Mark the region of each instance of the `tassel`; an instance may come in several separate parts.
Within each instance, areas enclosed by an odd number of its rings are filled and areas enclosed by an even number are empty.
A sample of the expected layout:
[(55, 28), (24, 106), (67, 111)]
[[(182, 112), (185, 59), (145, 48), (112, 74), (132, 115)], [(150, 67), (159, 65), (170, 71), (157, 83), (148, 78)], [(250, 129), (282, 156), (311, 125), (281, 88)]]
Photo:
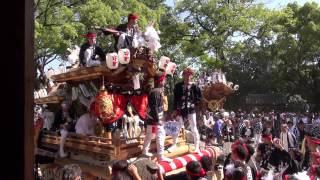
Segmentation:
[(88, 98), (89, 96), (90, 98), (90, 94), (87, 89), (85, 85), (83, 84), (79, 84), (79, 86), (84, 96)]
[(140, 83), (139, 74), (135, 74), (132, 78), (133, 79), (134, 89), (135, 90), (140, 89)]
[(78, 97), (77, 91), (77, 87), (72, 87), (72, 101), (75, 101)]
[(90, 85), (96, 94), (98, 91), (99, 91), (97, 87), (94, 85), (92, 81), (91, 80)]

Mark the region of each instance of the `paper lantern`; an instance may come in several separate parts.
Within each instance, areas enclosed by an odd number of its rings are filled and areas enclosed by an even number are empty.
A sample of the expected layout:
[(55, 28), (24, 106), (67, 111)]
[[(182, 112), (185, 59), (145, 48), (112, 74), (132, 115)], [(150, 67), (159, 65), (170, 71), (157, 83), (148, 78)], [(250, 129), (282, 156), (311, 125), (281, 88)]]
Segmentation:
[(113, 100), (112, 95), (111, 95), (105, 90), (101, 90), (97, 96), (95, 100), (95, 107), (94, 109), (96, 114), (100, 119), (103, 123), (107, 123), (113, 120), (115, 114), (114, 111)]
[(110, 69), (117, 69), (119, 64), (118, 55), (118, 54), (114, 52), (115, 53), (109, 53), (106, 55), (106, 59), (107, 67)]
[(167, 66), (170, 61), (170, 58), (165, 56), (163, 56), (160, 58), (159, 65), (159, 69), (161, 69), (165, 70)]
[(221, 73), (221, 75), (222, 83), (225, 84), (227, 83), (226, 78), (226, 77), (225, 73)]
[(175, 63), (171, 62), (169, 62), (166, 68), (166, 74), (173, 75), (175, 70), (177, 66)]
[(130, 50), (128, 49), (120, 49), (118, 52), (118, 58), (120, 63), (123, 64), (128, 64), (130, 61)]

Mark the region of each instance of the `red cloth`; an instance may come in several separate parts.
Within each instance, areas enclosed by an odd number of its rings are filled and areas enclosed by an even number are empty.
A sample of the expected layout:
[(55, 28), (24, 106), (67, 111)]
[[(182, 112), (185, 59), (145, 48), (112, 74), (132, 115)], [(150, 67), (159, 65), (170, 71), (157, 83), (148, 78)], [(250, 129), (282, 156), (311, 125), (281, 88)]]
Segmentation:
[(38, 130), (42, 129), (44, 124), (44, 120), (40, 117), (38, 117), (36, 121), (34, 123), (34, 130)]
[(306, 136), (306, 138), (307, 142), (312, 144), (316, 144), (320, 145), (320, 139), (313, 138), (309, 136)]
[(134, 20), (139, 18), (137, 14), (131, 13), (133, 14), (129, 14), (128, 17), (129, 20), (132, 19)]
[(136, 111), (140, 117), (140, 118), (145, 119), (146, 119), (148, 103), (148, 95), (146, 94), (144, 94), (139, 96), (135, 95), (132, 96), (130, 101), (133, 107)]
[(216, 157), (217, 156), (216, 152), (214, 148), (208, 148), (204, 150), (201, 150), (202, 155), (200, 155), (196, 153), (188, 154), (181, 157), (174, 158), (172, 162), (171, 163), (165, 162), (164, 161), (159, 163), (160, 171), (161, 174), (166, 173), (172, 171), (176, 169), (181, 169), (179, 168), (185, 167), (188, 162), (195, 160), (199, 161), (200, 160), (202, 156)]
[(86, 34), (81, 35), (84, 37), (89, 38), (95, 38), (98, 36), (94, 33), (90, 32)]
[(108, 122), (112, 123), (116, 121), (121, 117), (122, 117), (125, 112), (126, 108), (129, 98), (126, 96), (119, 94), (113, 94), (113, 97), (114, 109), (115, 114), (114, 118), (110, 121)]

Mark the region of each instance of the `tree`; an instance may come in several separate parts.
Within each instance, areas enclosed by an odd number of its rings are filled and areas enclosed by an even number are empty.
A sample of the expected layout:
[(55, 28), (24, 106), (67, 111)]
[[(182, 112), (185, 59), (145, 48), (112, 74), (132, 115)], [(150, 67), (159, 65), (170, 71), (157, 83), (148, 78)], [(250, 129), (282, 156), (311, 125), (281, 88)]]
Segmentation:
[[(85, 40), (79, 34), (83, 34), (97, 26), (102, 27), (114, 27), (127, 20), (127, 15), (132, 12), (135, 12), (139, 14), (139, 24), (142, 29), (152, 20), (156, 20), (156, 28), (161, 17), (164, 13), (164, 8), (163, 4), (151, 7), (152, 1), (148, 1), (147, 5), (142, 2), (135, 0), (128, 0), (124, 1), (116, 0), (83, 0), (79, 1), (75, 0), (35, 0), (34, 6), (35, 18), (35, 51), (34, 58), (36, 62), (36, 68), (39, 72), (38, 81), (44, 85), (46, 84), (47, 80), (44, 70), (45, 66), (54, 60), (58, 59), (62, 61), (66, 61), (67, 49), (73, 45), (80, 45)], [(101, 32), (98, 32), (97, 42), (104, 48), (106, 53), (111, 50), (113, 40), (111, 36), (103, 36)], [(157, 0), (156, 2), (161, 2)]]

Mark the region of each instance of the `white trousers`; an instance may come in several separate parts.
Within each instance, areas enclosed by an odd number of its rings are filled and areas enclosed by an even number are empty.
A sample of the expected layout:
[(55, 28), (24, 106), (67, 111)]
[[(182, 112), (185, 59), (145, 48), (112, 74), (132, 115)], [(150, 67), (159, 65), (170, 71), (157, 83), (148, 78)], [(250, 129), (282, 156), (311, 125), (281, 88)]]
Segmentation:
[(164, 146), (166, 134), (165, 135), (165, 130), (163, 125), (151, 125), (147, 125), (146, 134), (144, 141), (143, 152), (143, 154), (147, 154), (149, 152), (150, 146), (152, 139), (153, 134), (152, 131), (152, 127), (154, 126), (156, 129), (156, 135), (157, 153), (159, 155), (163, 155), (164, 153), (165, 146)]
[(122, 48), (123, 48), (125, 39), (125, 34), (121, 34), (118, 39), (118, 41), (117, 46), (118, 50)]
[(261, 144), (261, 134), (258, 134), (256, 132), (254, 136), (255, 140), (255, 144), (258, 145), (260, 142)]
[[(197, 150), (198, 150), (200, 146), (200, 136), (197, 128), (196, 117), (196, 113), (192, 113), (194, 114), (188, 114), (187, 119), (188, 119), (192, 134), (193, 134), (194, 142), (196, 151)], [(183, 117), (179, 116), (177, 118), (180, 122), (180, 118), (182, 121), (182, 118)]]
[(232, 153), (231, 152), (231, 148), (232, 142), (224, 142), (223, 147), (224, 150), (226, 154)]
[(65, 156), (64, 147), (65, 143), (68, 133), (68, 131), (64, 129), (61, 129), (60, 132), (61, 136), (60, 143), (60, 147), (59, 152), (61, 157)]

